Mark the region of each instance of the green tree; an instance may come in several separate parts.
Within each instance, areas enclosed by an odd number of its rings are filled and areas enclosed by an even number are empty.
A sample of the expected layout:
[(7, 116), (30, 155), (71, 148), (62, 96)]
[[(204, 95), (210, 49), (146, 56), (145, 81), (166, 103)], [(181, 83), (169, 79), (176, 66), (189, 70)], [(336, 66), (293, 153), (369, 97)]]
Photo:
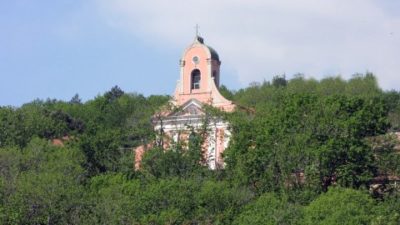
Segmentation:
[(254, 201), (248, 204), (244, 209), (236, 218), (233, 224), (238, 225), (252, 224), (255, 225), (267, 225), (290, 224), (299, 224), (298, 221), (302, 218), (302, 214), (301, 209), (299, 206), (289, 203), (286, 197), (280, 197), (273, 193), (265, 193)]
[(139, 208), (142, 206), (138, 204), (138, 197), (143, 191), (138, 180), (130, 180), (126, 178), (126, 175), (119, 173), (109, 173), (93, 177), (87, 187), (86, 196), (90, 205), (89, 209), (84, 216), (82, 224), (136, 224), (140, 218), (136, 215), (135, 207)]
[(132, 154), (121, 147), (122, 136), (120, 130), (113, 130), (109, 129), (107, 130), (101, 130), (96, 133), (96, 135), (85, 135), (81, 136), (78, 143), (79, 147), (85, 155), (85, 163), (84, 165), (88, 172), (90, 176), (110, 171), (118, 171), (121, 165), (119, 164), (121, 159), (127, 154), (131, 155)]
[(304, 209), (304, 218), (301, 224), (313, 225), (311, 224), (326, 225), (342, 224), (345, 225), (362, 225), (371, 224), (375, 216), (374, 200), (367, 194), (360, 191), (342, 188), (330, 188), (328, 192), (323, 194), (320, 196)]
[(122, 91), (117, 85), (115, 86), (109, 91), (104, 94), (104, 96), (108, 102), (112, 102), (114, 101), (123, 95), (124, 95), (124, 91)]
[(373, 220), (373, 224), (376, 225), (395, 225), (400, 224), (400, 195), (398, 192), (387, 196), (385, 196), (384, 201), (379, 204), (376, 208), (376, 213), (377, 217)]
[(80, 97), (79, 98), (79, 94), (75, 94), (71, 99), (69, 102), (71, 104), (82, 104), (82, 101)]
[(224, 85), (222, 85), (219, 87), (219, 91), (222, 95), (223, 96), (227, 99), (229, 100), (233, 100), (234, 93), (230, 90)]
[(197, 220), (202, 221), (202, 224), (232, 224), (234, 218), (244, 206), (246, 204), (253, 198), (253, 194), (247, 189), (243, 187), (232, 187), (227, 181), (221, 181), (207, 180), (202, 183), (201, 190), (195, 194), (195, 199), (197, 207), (196, 212), (196, 216)]
[[(84, 171), (80, 165), (82, 161), (82, 156), (77, 149), (58, 148), (50, 145), (45, 141), (38, 139), (33, 139), (23, 151), (11, 150), (19, 159), (13, 162), (17, 164), (18, 171), (13, 173), (7, 189), (8, 195), (4, 201), (6, 218), (4, 220), (6, 224), (54, 224), (79, 223), (79, 214), (81, 213), (82, 197), (83, 190), (80, 184), (82, 182)], [(6, 156), (7, 152), (3, 152), (0, 157)]]
[(305, 174), (305, 185), (310, 185), (319, 190), (324, 190), (333, 183), (337, 182), (344, 186), (351, 187), (359, 187), (366, 184), (376, 173), (376, 165), (371, 148), (366, 143), (364, 138), (387, 132), (388, 124), (386, 119), (387, 111), (381, 99), (373, 99), (365, 100), (361, 98), (341, 96), (325, 97), (312, 94), (289, 94), (284, 96), (276, 107), (272, 108), (268, 105), (259, 104), (254, 115), (245, 120), (242, 115), (232, 117), (231, 123), (233, 128), (233, 140), (226, 153), (227, 169), (233, 172), (234, 179), (240, 182), (244, 181), (258, 192), (272, 191), (303, 184), (296, 177), (297, 172)]
[(286, 81), (286, 76), (284, 75), (276, 75), (278, 76), (274, 76), (272, 80), (272, 85), (275, 87), (286, 87), (288, 83), (287, 79)]

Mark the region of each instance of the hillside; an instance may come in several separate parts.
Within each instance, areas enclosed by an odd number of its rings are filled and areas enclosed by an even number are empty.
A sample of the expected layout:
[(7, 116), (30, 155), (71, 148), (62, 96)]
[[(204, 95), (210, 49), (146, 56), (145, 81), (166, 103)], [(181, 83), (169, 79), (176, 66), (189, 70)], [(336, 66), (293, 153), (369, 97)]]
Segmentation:
[(307, 79), (300, 74), (289, 80), (282, 76), (277, 76), (271, 81), (252, 83), (249, 87), (238, 90), (230, 90), (222, 85), (220, 89), (222, 95), (239, 106), (234, 113), (226, 113), (210, 108), (210, 115), (225, 118), (231, 124), (232, 138), (224, 156), (225, 169), (209, 170), (202, 162), (202, 136), (196, 136), (187, 147), (184, 143), (177, 143), (167, 149), (154, 145), (143, 157), (141, 168), (135, 172), (133, 148), (155, 142), (158, 133), (153, 130), (151, 117), (169, 102), (170, 96), (149, 96), (127, 93), (116, 86), (109, 91), (83, 103), (76, 94), (69, 102), (50, 99), (33, 101), (18, 107), (0, 106), (0, 220), (2, 224), (394, 224), (400, 224), (400, 190), (398, 177), (400, 173), (400, 157), (396, 132), (400, 132), (400, 93), (396, 91), (384, 91), (378, 85), (374, 74), (357, 74), (351, 80), (344, 80), (339, 77), (329, 77), (321, 80)]

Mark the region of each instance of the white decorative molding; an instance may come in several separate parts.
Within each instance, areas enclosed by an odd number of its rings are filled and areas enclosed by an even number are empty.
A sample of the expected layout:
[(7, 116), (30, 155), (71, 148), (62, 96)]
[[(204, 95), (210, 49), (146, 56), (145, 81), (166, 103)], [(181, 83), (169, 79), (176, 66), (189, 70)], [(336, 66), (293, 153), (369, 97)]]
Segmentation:
[(216, 155), (217, 139), (216, 135), (217, 135), (216, 129), (214, 127), (208, 134), (208, 140), (207, 162), (209, 168), (213, 170), (216, 169)]

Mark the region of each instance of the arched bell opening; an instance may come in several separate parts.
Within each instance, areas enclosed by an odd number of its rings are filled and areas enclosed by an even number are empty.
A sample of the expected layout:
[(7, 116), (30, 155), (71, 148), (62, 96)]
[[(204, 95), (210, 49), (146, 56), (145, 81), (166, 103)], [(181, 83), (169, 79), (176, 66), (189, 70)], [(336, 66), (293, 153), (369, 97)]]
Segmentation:
[(201, 75), (200, 70), (196, 69), (194, 69), (191, 74), (191, 87), (192, 91), (194, 89), (200, 89), (200, 87)]

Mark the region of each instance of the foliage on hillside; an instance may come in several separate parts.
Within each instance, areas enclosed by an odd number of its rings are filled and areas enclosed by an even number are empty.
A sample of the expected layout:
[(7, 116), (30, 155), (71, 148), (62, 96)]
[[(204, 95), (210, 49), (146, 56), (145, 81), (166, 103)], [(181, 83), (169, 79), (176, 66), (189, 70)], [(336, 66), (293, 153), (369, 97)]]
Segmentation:
[(255, 83), (244, 89), (232, 91), (223, 86), (221, 93), (239, 105), (238, 110), (230, 115), (211, 109), (211, 115), (223, 116), (230, 122), (233, 134), (230, 145), (225, 154), (226, 169), (211, 171), (201, 164), (201, 137), (196, 135), (187, 146), (177, 143), (168, 149), (157, 147), (149, 150), (144, 156), (141, 170), (133, 171), (134, 147), (154, 142), (156, 135), (152, 128), (151, 118), (157, 110), (168, 102), (169, 96), (144, 96), (137, 94), (128, 94), (116, 87), (92, 100), (82, 103), (77, 94), (69, 102), (54, 100), (36, 100), (19, 107), (0, 107), (0, 220), (2, 224), (400, 224), (400, 190), (387, 179), (380, 179), (380, 191), (371, 191), (371, 184), (383, 176), (400, 176), (400, 158), (397, 140), (390, 134), (400, 129), (400, 93), (393, 91), (383, 91), (378, 87), (375, 77), (369, 74), (357, 75), (347, 81), (337, 77), (330, 77), (319, 81), (298, 75), (289, 81), (283, 76), (276, 76), (271, 82)]

